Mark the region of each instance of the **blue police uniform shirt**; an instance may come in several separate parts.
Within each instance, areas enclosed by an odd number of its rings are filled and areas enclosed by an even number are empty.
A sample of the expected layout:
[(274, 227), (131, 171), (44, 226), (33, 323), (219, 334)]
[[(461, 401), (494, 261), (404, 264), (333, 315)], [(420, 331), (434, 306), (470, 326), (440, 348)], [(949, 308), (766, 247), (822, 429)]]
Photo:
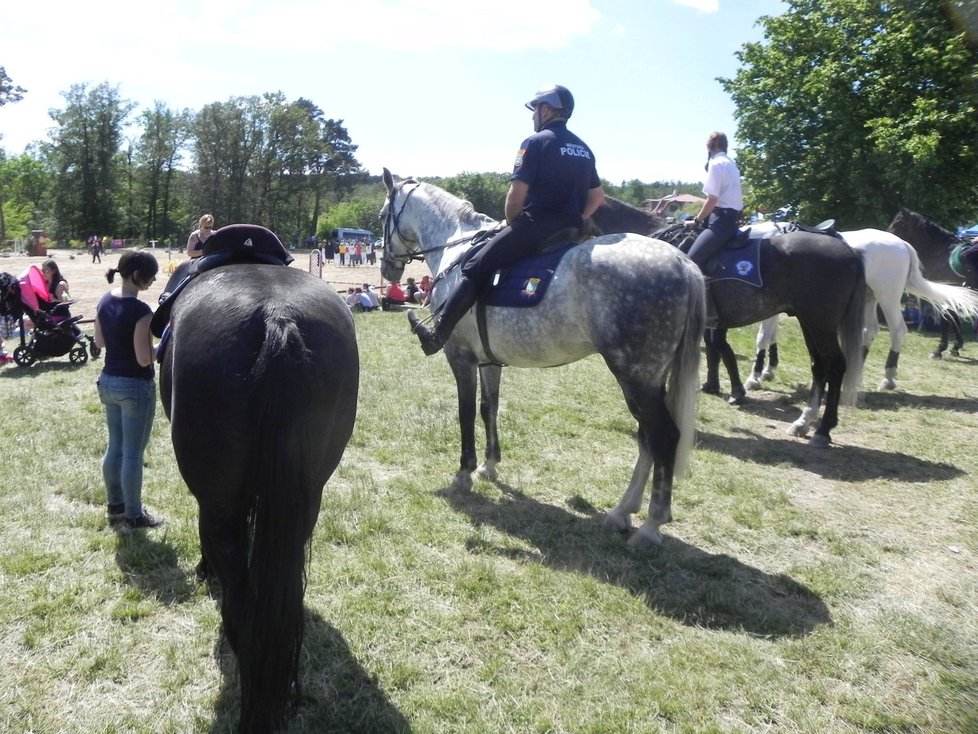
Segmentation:
[(582, 140), (567, 129), (565, 121), (556, 121), (550, 123), (540, 131), (524, 140), (517, 156), (511, 180), (519, 180), (530, 186), (523, 210), (539, 210), (561, 212), (579, 218), (586, 204), (588, 191), (601, 185), (592, 151)]

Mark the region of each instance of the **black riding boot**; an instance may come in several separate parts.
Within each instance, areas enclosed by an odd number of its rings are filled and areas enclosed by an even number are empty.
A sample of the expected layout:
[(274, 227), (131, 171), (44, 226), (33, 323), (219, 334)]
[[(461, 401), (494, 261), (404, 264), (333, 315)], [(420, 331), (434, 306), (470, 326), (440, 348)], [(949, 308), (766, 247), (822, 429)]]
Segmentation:
[(412, 329), (418, 336), (424, 353), (428, 356), (432, 355), (439, 351), (447, 340), (458, 321), (463, 317), (474, 304), (477, 299), (476, 289), (470, 280), (462, 277), (452, 291), (435, 319), (434, 327), (430, 328), (424, 325), (416, 313), (417, 309), (410, 309), (407, 314)]

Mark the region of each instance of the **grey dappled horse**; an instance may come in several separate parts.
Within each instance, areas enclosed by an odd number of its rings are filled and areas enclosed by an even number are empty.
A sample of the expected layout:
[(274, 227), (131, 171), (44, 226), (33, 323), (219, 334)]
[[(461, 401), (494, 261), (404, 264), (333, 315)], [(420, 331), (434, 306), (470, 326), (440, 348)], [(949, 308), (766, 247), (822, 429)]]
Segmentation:
[[(475, 309), (464, 317), (443, 348), (456, 380), (461, 441), (461, 461), (453, 486), (465, 490), (471, 488), (473, 472), (477, 469), (475, 438), (476, 390), (481, 379), (481, 413), (486, 433), (485, 461), (478, 471), (493, 480), (501, 454), (496, 431), (501, 365), (542, 368), (567, 364), (598, 352), (617, 379), (629, 409), (638, 422), (639, 455), (628, 488), (606, 521), (619, 532), (631, 529), (631, 515), (639, 511), (646, 483), (651, 472), (652, 490), (648, 518), (629, 541), (644, 547), (661, 541), (660, 526), (670, 521), (673, 480), (685, 471), (693, 442), (698, 394), (699, 342), (705, 323), (704, 281), (696, 265), (673, 247), (643, 236), (619, 234), (594, 238), (571, 249), (561, 261), (541, 303), (531, 308), (486, 307), (485, 320), (491, 357), (480, 338)], [(384, 169), (387, 198), (381, 214), (385, 224), (385, 245), (381, 268), (384, 278), (399, 279), (408, 260), (423, 258), (434, 276), (431, 306), (437, 310), (459, 276), (459, 260), (473, 245), (473, 235), (498, 223), (437, 186), (412, 180), (397, 180)]]

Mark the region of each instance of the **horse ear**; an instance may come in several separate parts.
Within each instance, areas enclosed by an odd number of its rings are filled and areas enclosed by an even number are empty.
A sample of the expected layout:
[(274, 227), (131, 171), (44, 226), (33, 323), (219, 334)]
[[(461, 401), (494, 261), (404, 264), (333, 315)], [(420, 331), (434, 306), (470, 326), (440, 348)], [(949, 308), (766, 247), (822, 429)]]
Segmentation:
[(383, 180), (388, 193), (392, 192), (394, 187), (393, 178), (391, 173), (385, 166), (383, 169)]

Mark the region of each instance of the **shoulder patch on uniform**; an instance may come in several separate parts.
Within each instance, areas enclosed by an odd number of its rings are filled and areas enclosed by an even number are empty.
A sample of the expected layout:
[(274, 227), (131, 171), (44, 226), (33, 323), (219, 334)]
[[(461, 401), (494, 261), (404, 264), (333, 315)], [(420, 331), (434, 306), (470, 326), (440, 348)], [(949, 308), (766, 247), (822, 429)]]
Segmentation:
[(514, 164), (514, 168), (519, 168), (522, 164), (526, 152), (526, 148), (521, 148), (518, 152)]

